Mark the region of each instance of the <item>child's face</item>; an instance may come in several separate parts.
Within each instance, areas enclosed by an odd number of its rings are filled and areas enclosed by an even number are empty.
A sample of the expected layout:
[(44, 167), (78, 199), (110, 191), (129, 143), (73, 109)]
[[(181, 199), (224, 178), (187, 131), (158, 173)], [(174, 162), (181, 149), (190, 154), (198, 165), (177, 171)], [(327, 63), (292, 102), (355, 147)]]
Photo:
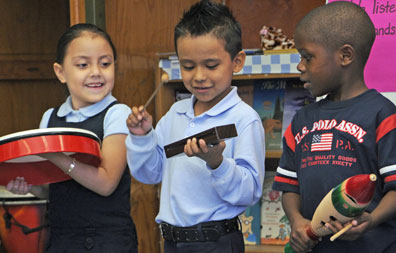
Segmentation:
[(112, 91), (114, 84), (114, 73), (115, 69), (112, 49), (109, 43), (101, 36), (91, 33), (84, 33), (83, 35), (73, 40), (67, 48), (66, 54), (62, 65), (55, 63), (54, 68), (59, 80), (63, 83), (67, 83), (68, 89), (72, 99), (73, 109), (77, 109), (91, 105), (100, 101)]
[(295, 38), (295, 45), (301, 56), (300, 62), (296, 68), (302, 73), (300, 78), (304, 83), (304, 88), (309, 90), (314, 97), (328, 94), (338, 89), (339, 81), (338, 77), (340, 73), (337, 62), (337, 56), (336, 52), (331, 52), (317, 43), (314, 43), (306, 39), (306, 35), (301, 32), (297, 32)]
[(232, 60), (229, 53), (224, 49), (225, 42), (210, 34), (194, 37), (186, 36), (180, 37), (177, 41), (178, 56), (180, 64), (182, 78), (185, 86), (197, 99), (194, 109), (196, 116), (208, 110), (218, 103), (221, 99), (227, 95), (231, 89), (231, 83), (234, 72), (239, 72), (243, 67), (245, 56), (244, 52), (241, 52)]

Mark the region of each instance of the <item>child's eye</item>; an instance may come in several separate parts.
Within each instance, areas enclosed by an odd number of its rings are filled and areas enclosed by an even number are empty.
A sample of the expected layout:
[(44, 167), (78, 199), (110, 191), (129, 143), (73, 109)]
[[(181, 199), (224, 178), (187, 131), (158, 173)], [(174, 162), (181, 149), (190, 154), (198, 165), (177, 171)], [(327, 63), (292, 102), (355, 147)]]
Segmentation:
[(191, 70), (195, 67), (194, 66), (190, 66), (182, 65), (182, 68), (187, 71)]
[(207, 65), (206, 67), (209, 69), (214, 69), (220, 64), (215, 64), (211, 65)]
[(312, 59), (312, 56), (310, 55), (302, 55), (300, 56), (308, 62)]
[(81, 64), (77, 64), (75, 65), (79, 68), (84, 68), (88, 66), (88, 64), (86, 63), (79, 63)]
[(100, 64), (101, 66), (106, 67), (110, 66), (112, 63), (110, 62), (104, 62)]

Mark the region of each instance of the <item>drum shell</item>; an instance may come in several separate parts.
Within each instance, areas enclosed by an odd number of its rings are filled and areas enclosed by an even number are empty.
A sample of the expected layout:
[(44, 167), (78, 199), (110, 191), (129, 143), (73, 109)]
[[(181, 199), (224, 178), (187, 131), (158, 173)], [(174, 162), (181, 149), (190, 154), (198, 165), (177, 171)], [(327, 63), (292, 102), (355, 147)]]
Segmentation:
[(4, 194), (4, 191), (0, 190), (0, 198), (1, 202), (0, 209), (0, 239), (5, 252), (10, 253), (18, 253), (22, 252), (37, 253), (45, 252), (45, 246), (47, 242), (48, 234), (47, 228), (45, 227), (38, 231), (26, 234), (25, 235), (20, 227), (13, 224), (15, 220), (13, 218), (10, 228), (6, 228), (4, 215), (7, 211), (21, 224), (29, 228), (36, 228), (46, 223), (47, 201), (45, 200), (39, 200), (33, 197), (22, 197), (18, 195), (15, 197), (9, 197), (13, 194)]

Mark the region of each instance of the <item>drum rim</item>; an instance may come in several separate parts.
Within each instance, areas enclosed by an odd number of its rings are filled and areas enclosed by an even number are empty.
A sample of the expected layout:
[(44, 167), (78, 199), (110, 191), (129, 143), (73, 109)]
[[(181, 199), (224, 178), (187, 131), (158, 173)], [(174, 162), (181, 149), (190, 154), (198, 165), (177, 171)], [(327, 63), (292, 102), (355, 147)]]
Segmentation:
[(95, 140), (99, 143), (101, 142), (99, 138), (94, 132), (84, 129), (68, 127), (49, 127), (51, 128), (34, 129), (22, 131), (10, 134), (0, 137), (0, 145), (25, 138), (37, 137), (37, 136), (60, 135), (70, 135), (87, 137)]
[(47, 204), (49, 201), (46, 199), (33, 198), (29, 199), (25, 198), (27, 199), (20, 198), (22, 199), (1, 199), (0, 202), (0, 206), (5, 206), (3, 205), (9, 206), (13, 206), (28, 205)]

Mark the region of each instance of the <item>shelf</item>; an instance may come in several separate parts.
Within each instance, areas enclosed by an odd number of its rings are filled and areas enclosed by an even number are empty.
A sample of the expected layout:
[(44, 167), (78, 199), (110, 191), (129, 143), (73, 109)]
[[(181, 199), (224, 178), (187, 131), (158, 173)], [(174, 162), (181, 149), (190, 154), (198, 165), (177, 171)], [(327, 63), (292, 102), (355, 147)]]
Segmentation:
[(271, 73), (269, 74), (248, 74), (242, 75), (234, 74), (233, 79), (234, 80), (241, 80), (260, 79), (268, 79), (287, 78), (299, 78), (301, 74), (297, 73), (291, 73), (287, 74), (283, 73)]
[[(242, 75), (234, 74), (233, 79), (234, 80), (245, 80), (260, 79), (264, 79), (291, 78), (299, 78), (300, 76), (300, 74), (294, 73), (287, 74), (281, 73), (277, 73), (279, 74), (250, 74)], [(183, 80), (179, 79), (173, 79), (168, 81), (168, 85), (171, 84), (181, 84)]]
[[(279, 54), (257, 55), (247, 55), (243, 69), (239, 72), (234, 74), (234, 78), (237, 79), (237, 76), (244, 76), (240, 79), (255, 78), (260, 78), (260, 74), (264, 78), (276, 78), (278, 74), (278, 78), (291, 77), (299, 77), (299, 71), (297, 70), (297, 66), (300, 60), (300, 56), (297, 52), (288, 53), (284, 53), (280, 52)], [(169, 80), (180, 80), (181, 78), (179, 61), (175, 55), (166, 54), (167, 56), (161, 55), (165, 58), (159, 58), (159, 67), (165, 72), (169, 75)]]
[(282, 150), (266, 150), (266, 158), (280, 158), (282, 153)]
[(284, 245), (246, 245), (245, 248), (245, 253), (283, 253), (284, 251)]

